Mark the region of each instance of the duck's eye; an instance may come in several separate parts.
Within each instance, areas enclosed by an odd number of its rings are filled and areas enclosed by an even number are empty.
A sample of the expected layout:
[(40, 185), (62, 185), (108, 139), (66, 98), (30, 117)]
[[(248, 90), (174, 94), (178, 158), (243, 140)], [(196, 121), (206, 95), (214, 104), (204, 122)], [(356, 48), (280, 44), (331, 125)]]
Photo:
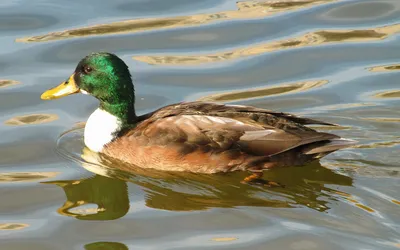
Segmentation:
[(87, 74), (91, 73), (93, 69), (92, 68), (88, 66), (84, 66), (83, 68), (83, 72), (86, 74)]

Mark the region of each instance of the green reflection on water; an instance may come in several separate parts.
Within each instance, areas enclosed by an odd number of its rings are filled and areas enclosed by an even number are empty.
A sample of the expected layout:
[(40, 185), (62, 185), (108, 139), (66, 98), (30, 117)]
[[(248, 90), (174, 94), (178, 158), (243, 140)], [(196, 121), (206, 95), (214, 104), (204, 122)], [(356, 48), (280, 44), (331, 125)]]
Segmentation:
[[(97, 175), (88, 179), (74, 180), (60, 181), (42, 182), (48, 184), (54, 184), (60, 187), (64, 190), (67, 200), (58, 210), (59, 213), (66, 216), (70, 216), (82, 220), (114, 220), (122, 217), (129, 211), (129, 202), (126, 182), (117, 179), (113, 179)], [(88, 211), (79, 210), (76, 212), (71, 212), (72, 209), (77, 208), (86, 204), (95, 204), (98, 206), (92, 214), (87, 214)]]
[(124, 244), (116, 242), (94, 242), (96, 243), (91, 243), (84, 246), (85, 249), (88, 250), (128, 250), (128, 247)]

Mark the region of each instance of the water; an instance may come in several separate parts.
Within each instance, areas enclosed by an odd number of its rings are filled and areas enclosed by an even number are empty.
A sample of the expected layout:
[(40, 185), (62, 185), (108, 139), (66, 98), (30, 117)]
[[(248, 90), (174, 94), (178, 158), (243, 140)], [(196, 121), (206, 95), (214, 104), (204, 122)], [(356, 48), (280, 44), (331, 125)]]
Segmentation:
[[(172, 0), (97, 1), (3, 0), (0, 4), (0, 116), (0, 249), (91, 249), (295, 249), (400, 249), (400, 196), (399, 167), (400, 89), (400, 2), (396, 0), (312, 0), (292, 1)], [(250, 105), (293, 113), (340, 124), (337, 128), (328, 127), (319, 129), (357, 140), (360, 145), (330, 155), (319, 162), (300, 168), (287, 168), (266, 172), (266, 178), (284, 183), (286, 188), (269, 189), (244, 185), (239, 182), (246, 174), (212, 175), (175, 174), (144, 171), (127, 174), (96, 164), (96, 156), (82, 149), (82, 124), (97, 106), (97, 101), (87, 96), (77, 95), (53, 101), (40, 101), (40, 93), (68, 78), (79, 60), (88, 53), (100, 50), (116, 53), (128, 63), (135, 80), (138, 113), (143, 113), (171, 103), (186, 100), (208, 100)]]

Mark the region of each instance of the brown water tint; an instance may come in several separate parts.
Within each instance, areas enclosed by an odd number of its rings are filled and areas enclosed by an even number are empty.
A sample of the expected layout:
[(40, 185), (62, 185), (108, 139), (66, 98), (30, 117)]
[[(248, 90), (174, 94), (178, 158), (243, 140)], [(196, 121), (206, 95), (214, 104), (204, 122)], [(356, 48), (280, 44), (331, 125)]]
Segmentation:
[[(75, 249), (101, 250), (156, 249), (333, 249), (398, 249), (400, 242), (400, 170), (399, 161), (400, 139), (400, 46), (400, 0), (279, 0), (242, 1), (226, 0), (125, 0), (109, 1), (3, 0), (0, 4), (0, 111), (0, 249), (66, 250)], [(108, 51), (118, 54), (127, 64), (135, 81), (137, 113), (141, 114), (175, 102), (197, 100), (226, 102), (288, 112), (333, 123), (340, 126), (312, 126), (316, 129), (360, 141), (357, 146), (336, 152), (307, 166), (275, 169), (265, 173), (265, 178), (285, 184), (286, 188), (268, 188), (240, 184), (246, 173), (199, 175), (151, 171), (138, 168), (131, 172), (117, 171), (115, 167), (124, 168), (122, 164), (101, 157), (83, 147), (83, 125), (99, 103), (89, 96), (77, 95), (46, 102), (39, 98), (43, 91), (66, 79), (83, 56), (93, 51)]]

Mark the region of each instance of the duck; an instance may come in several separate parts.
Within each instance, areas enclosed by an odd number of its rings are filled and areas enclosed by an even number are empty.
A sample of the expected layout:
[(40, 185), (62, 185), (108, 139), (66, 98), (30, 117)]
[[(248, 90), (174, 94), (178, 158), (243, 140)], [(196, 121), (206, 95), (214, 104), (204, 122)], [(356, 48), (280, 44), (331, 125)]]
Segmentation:
[(291, 166), (303, 166), (308, 163), (319, 159), (335, 151), (356, 145), (356, 141), (313, 129), (309, 125), (337, 126), (336, 124), (251, 106), (235, 105), (210, 102), (194, 101), (171, 104), (138, 116), (135, 110), (135, 90), (130, 71), (126, 63), (116, 55), (108, 52), (94, 52), (81, 59), (71, 76), (59, 85), (44, 92), (40, 98), (44, 100), (56, 99), (69, 95), (80, 93), (93, 96), (99, 101), (99, 107), (89, 116), (84, 129), (84, 144), (89, 150), (126, 164), (132, 168), (141, 168), (159, 171), (174, 171), (207, 174), (225, 173), (237, 171), (247, 171), (250, 175), (244, 178), (243, 182), (275, 186), (280, 184), (262, 179), (263, 172), (270, 169)]

